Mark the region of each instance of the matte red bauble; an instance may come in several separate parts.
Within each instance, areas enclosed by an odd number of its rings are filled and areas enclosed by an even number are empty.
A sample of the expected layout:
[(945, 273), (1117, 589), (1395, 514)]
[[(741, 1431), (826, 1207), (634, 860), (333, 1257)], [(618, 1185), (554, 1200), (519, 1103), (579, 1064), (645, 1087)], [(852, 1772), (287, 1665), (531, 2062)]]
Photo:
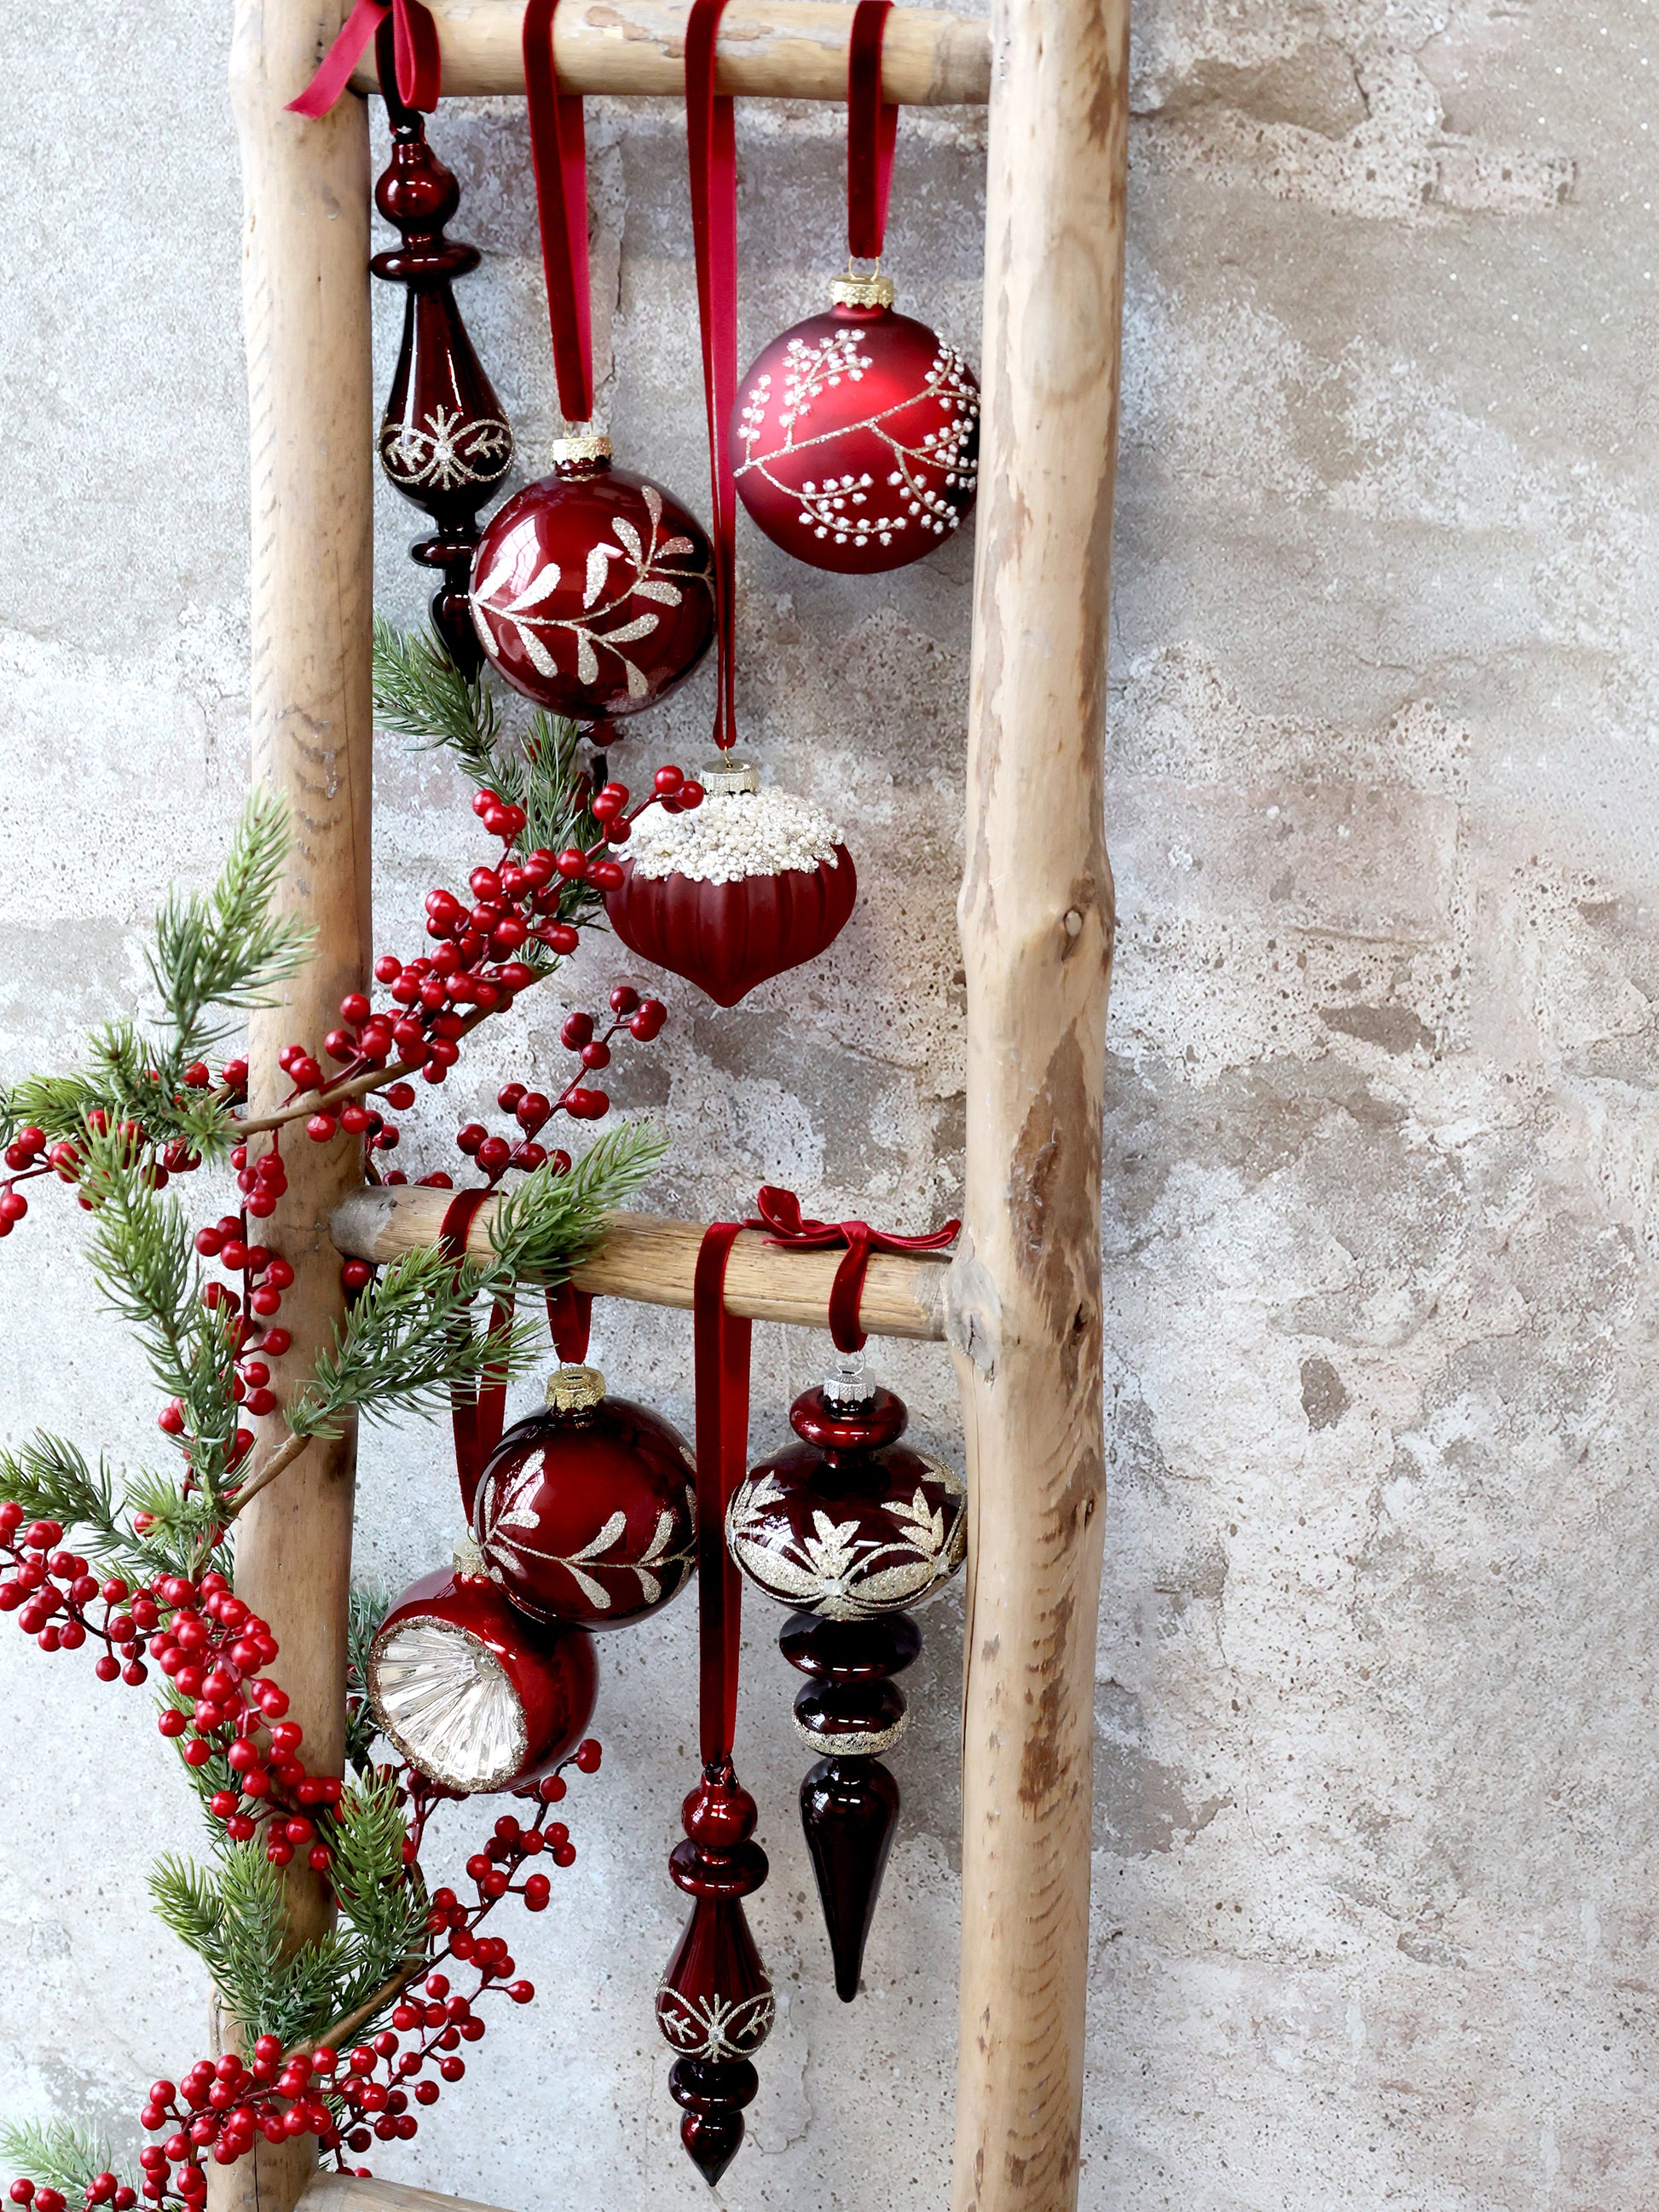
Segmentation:
[(514, 1613), (462, 1547), (453, 1570), (426, 1577), (404, 1594), (375, 1634), (368, 1665), (369, 1701), (387, 1737), (421, 1772), (449, 1789), (466, 1794), (507, 1789), (546, 1771), (571, 1753), (586, 1731), (597, 1695), (597, 1670), (593, 1644), (579, 1627), (532, 1624)]
[(964, 358), (923, 324), (893, 312), (891, 281), (876, 277), (837, 279), (833, 308), (787, 330), (763, 351), (743, 380), (732, 414), (729, 440), (737, 488), (751, 518), (774, 542), (806, 564), (862, 575), (896, 568), (922, 557), (957, 530), (975, 495), (979, 411), (977, 383)]
[(714, 635), (713, 555), (707, 536), (686, 508), (656, 484), (611, 465), (608, 438), (582, 436), (556, 441), (554, 471), (510, 498), (485, 530), (473, 560), (470, 605), (478, 636), (493, 666), (520, 692), (556, 714), (587, 722), (639, 712), (666, 696), (695, 670)]
[(834, 940), (851, 914), (858, 890), (854, 862), (836, 827), (816, 808), (783, 791), (759, 791), (755, 770), (746, 763), (723, 761), (701, 774), (706, 796), (694, 813), (658, 818), (655, 809), (639, 823), (620, 885), (606, 894), (606, 913), (617, 938), (637, 955), (690, 980), (722, 1006), (732, 1006), (763, 981), (813, 959)]
[(541, 1621), (564, 1621), (594, 1629), (627, 1626), (666, 1606), (685, 1583), (696, 1561), (695, 1458), (672, 1425), (647, 1409), (605, 1394), (604, 1377), (594, 1367), (567, 1365), (549, 1379), (547, 1409), (510, 1428), (485, 1467), (474, 1504), (474, 1538), (491, 1582), (517, 1609)]

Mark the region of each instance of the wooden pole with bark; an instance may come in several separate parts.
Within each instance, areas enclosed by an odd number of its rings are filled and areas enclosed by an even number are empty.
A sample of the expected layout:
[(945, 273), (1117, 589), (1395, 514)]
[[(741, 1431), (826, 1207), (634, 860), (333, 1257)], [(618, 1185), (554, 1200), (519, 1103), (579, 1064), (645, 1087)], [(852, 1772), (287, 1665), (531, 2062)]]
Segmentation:
[[(245, 178), (245, 307), (251, 405), (252, 775), (288, 801), (294, 842), (278, 905), (314, 926), (313, 956), (276, 1007), (254, 1015), (251, 1027), (251, 1112), (273, 1106), (289, 1088), (276, 1061), (283, 1042), (317, 1036), (336, 1021), (341, 995), (361, 986), (369, 963), (373, 412), (368, 277), (369, 175), (366, 109), (349, 99), (321, 123), (283, 113), (342, 20), (340, 0), (237, 0), (230, 81)], [(281, 1648), (279, 1671), (313, 1771), (341, 1771), (356, 1437), (316, 1443), (250, 1504), (236, 1532), (236, 1590), (270, 1626)], [(261, 1235), (295, 1270), (282, 1312), (294, 1346), (275, 1374), (304, 1373), (343, 1312), (338, 1258), (327, 1231), (332, 1208), (362, 1180), (350, 1139), (325, 1146), (290, 1143), (283, 1151), (289, 1188)], [(313, 2170), (313, 2138), (273, 2148), (261, 2140), (253, 2156), (209, 2173), (212, 2212), (289, 2212)], [(319, 1884), (300, 1861), (288, 1870), (286, 1941), (293, 1948), (325, 1928), (329, 1911)]]
[(1077, 2197), (1088, 1948), (1094, 1654), (1103, 1527), (1100, 1203), (1102, 1091), (1114, 908), (1102, 813), (1108, 590), (1120, 354), (1127, 146), (1127, 0), (1000, 0), (994, 11), (982, 371), (983, 409), (967, 786), (966, 866), (958, 911), (968, 990), (966, 1226), (947, 1295), (947, 1325), (962, 1385), (972, 1505), (964, 1662), (963, 1919), (954, 2212), (1069, 2212)]

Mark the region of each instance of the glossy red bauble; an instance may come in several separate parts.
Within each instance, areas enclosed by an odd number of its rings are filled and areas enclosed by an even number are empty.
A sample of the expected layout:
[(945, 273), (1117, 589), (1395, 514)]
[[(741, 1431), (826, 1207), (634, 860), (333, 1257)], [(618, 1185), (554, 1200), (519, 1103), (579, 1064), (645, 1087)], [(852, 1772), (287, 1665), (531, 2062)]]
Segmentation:
[(657, 703), (687, 678), (702, 657), (714, 635), (713, 555), (706, 533), (678, 501), (652, 483), (611, 465), (607, 438), (557, 441), (555, 471), (520, 491), (492, 518), (474, 556), (470, 605), (477, 635), (492, 665), (517, 690), (554, 713), (586, 721), (629, 714)]
[(474, 1539), (491, 1582), (517, 1609), (536, 1619), (605, 1629), (634, 1623), (666, 1605), (686, 1583), (696, 1561), (695, 1461), (689, 1447), (672, 1425), (646, 1408), (605, 1395), (603, 1376), (593, 1368), (567, 1365), (550, 1378), (547, 1409), (508, 1430), (484, 1469), (474, 1504)]
[(921, 558), (955, 532), (972, 505), (976, 484), (979, 404), (977, 382), (963, 356), (921, 322), (893, 313), (889, 280), (848, 278), (832, 287), (835, 307), (786, 331), (762, 352), (742, 380), (730, 426), (730, 453), (738, 493), (754, 521), (775, 543), (810, 566), (844, 573), (873, 574)]
[(619, 885), (606, 894), (607, 917), (620, 940), (637, 955), (691, 981), (722, 1006), (732, 1006), (761, 981), (817, 957), (836, 938), (853, 910), (858, 885), (852, 856), (824, 817), (785, 793), (758, 792), (753, 770), (740, 763), (724, 763), (702, 774), (707, 796), (695, 813), (659, 826), (645, 817)]
[(368, 1694), (380, 1726), (403, 1756), (429, 1778), (464, 1794), (503, 1790), (535, 1778), (569, 1755), (587, 1730), (598, 1689), (593, 1644), (580, 1628), (536, 1625), (519, 1616), (488, 1580), (462, 1555), (455, 1569), (426, 1577), (404, 1594), (375, 1634), (368, 1662)]
[(751, 1469), (732, 1495), (726, 1522), (729, 1550), (747, 1579), (776, 1601), (829, 1621), (855, 1622), (914, 1608), (934, 1596), (964, 1559), (966, 1493), (962, 1480), (950, 1466), (899, 1442), (908, 1416), (893, 1392), (872, 1386), (843, 1407), (830, 1396), (831, 1385), (802, 1394), (791, 1407), (790, 1423), (802, 1441)]

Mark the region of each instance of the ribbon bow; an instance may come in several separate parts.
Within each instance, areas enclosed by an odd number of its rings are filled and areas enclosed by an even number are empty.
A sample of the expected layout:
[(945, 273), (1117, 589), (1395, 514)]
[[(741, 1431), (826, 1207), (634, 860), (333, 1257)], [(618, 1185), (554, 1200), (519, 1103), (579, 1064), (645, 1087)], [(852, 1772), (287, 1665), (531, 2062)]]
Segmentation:
[(902, 1254), (939, 1250), (950, 1246), (960, 1231), (960, 1221), (953, 1218), (930, 1234), (907, 1237), (876, 1230), (860, 1219), (833, 1224), (804, 1218), (798, 1196), (785, 1188), (763, 1185), (756, 1196), (760, 1217), (748, 1219), (745, 1227), (768, 1231), (769, 1244), (804, 1250), (847, 1249), (835, 1276), (829, 1304), (830, 1327), (837, 1350), (848, 1353), (861, 1350), (867, 1336), (860, 1324), (860, 1306), (868, 1261), (872, 1253)]
[(422, 0), (358, 0), (306, 89), (289, 105), (289, 111), (315, 119), (329, 112), (344, 90), (362, 53), (388, 16), (392, 22), (397, 94), (405, 106), (429, 112), (438, 107), (441, 88), (441, 52), (435, 22)]

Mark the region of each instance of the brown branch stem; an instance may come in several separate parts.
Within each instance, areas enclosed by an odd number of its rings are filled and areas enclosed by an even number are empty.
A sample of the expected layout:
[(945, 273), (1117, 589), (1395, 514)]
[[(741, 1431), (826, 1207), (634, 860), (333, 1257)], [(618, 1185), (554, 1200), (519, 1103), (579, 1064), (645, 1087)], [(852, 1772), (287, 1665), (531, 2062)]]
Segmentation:
[[(331, 1087), (309, 1094), (304, 1101), (265, 1115), (247, 1119), (237, 1124), (238, 1133), (244, 1139), (252, 1134), (272, 1132), (388, 1085), (417, 1072), (416, 1064), (399, 1062), (383, 1069), (371, 1071)], [(506, 1009), (494, 1007), (477, 1011), (465, 1019), (460, 1034), (467, 1036), (478, 1024)], [(532, 981), (513, 995), (514, 1002), (527, 990), (557, 970), (550, 969), (532, 975)]]
[(290, 1431), (286, 1440), (264, 1464), (258, 1474), (239, 1490), (228, 1508), (227, 1519), (232, 1522), (250, 1501), (264, 1489), (300, 1457), (313, 1439), (309, 1435), (299, 1435)]

